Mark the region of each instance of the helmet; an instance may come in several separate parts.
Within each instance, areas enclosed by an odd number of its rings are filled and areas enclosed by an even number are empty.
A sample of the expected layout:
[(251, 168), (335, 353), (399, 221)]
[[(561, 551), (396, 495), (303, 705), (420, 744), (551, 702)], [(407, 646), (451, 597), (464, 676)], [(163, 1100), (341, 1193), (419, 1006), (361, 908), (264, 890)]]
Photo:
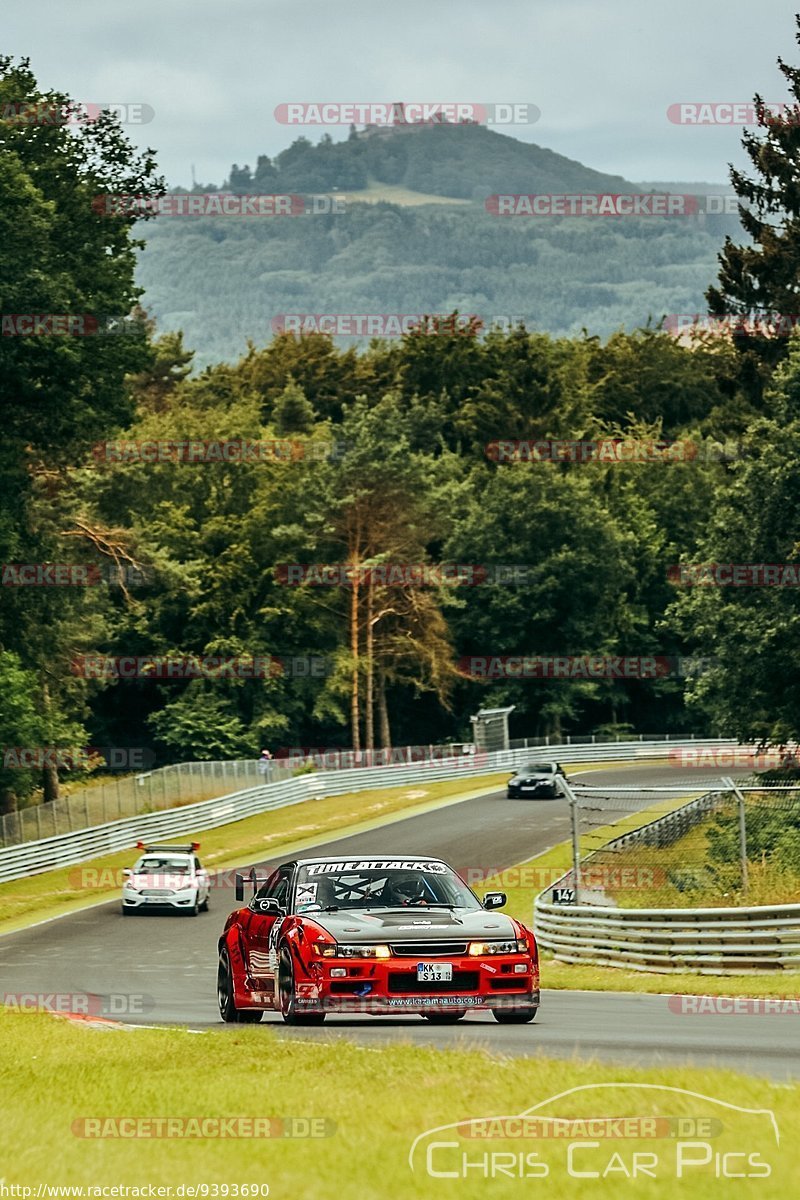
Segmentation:
[(387, 888), (388, 898), (390, 903), (406, 905), (425, 902), (427, 891), (424, 880), (418, 875), (407, 874), (391, 880)]

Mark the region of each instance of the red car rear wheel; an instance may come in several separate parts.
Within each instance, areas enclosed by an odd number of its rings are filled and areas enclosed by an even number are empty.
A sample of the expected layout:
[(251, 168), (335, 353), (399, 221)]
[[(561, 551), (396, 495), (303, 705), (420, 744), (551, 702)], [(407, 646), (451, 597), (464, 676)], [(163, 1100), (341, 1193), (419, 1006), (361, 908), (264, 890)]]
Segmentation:
[(232, 972), (228, 950), (224, 947), (220, 952), (217, 982), (218, 1003), (222, 1020), (227, 1023), (257, 1023), (261, 1021), (264, 1012), (258, 1010), (240, 1010), (235, 1006), (234, 990)]

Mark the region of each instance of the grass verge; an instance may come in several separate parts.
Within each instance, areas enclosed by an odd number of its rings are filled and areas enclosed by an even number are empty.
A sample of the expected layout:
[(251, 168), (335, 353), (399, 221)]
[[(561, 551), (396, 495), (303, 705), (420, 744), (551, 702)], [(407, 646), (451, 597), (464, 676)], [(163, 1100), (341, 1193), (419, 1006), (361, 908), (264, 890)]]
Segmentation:
[[(424, 1198), (520, 1197), (539, 1187), (574, 1200), (612, 1199), (629, 1189), (634, 1153), (648, 1156), (632, 1190), (644, 1200), (680, 1195), (687, 1200), (734, 1196), (778, 1200), (800, 1173), (800, 1148), (788, 1134), (800, 1123), (798, 1090), (725, 1070), (686, 1068), (623, 1068), (592, 1062), (503, 1057), (458, 1046), (442, 1051), (404, 1043), (376, 1050), (343, 1040), (289, 1040), (258, 1027), (192, 1033), (177, 1029), (103, 1032), (42, 1014), (0, 1011), (0, 1114), (7, 1153), (0, 1169), (6, 1184), (30, 1187), (35, 1198), (38, 1185), (160, 1187), (209, 1185), (208, 1196), (234, 1196), (233, 1185), (268, 1185), (271, 1198), (362, 1200)], [(481, 1140), (449, 1128), (421, 1140), (409, 1165), (411, 1146), (423, 1132), (476, 1118), (518, 1114), (582, 1084), (591, 1088), (545, 1104), (540, 1114), (570, 1118), (628, 1116), (663, 1120), (648, 1137), (566, 1137), (518, 1136), (508, 1126)], [(106, 1121), (128, 1118), (310, 1118), (325, 1121), (324, 1137), (194, 1138), (140, 1136), (87, 1138), (86, 1131), (111, 1133), (120, 1128)], [(433, 1177), (425, 1170), (428, 1149), (433, 1170), (457, 1175)], [(750, 1172), (751, 1180), (724, 1176)], [(571, 1175), (568, 1145), (574, 1145)], [(536, 1026), (529, 1027), (535, 1049)]]

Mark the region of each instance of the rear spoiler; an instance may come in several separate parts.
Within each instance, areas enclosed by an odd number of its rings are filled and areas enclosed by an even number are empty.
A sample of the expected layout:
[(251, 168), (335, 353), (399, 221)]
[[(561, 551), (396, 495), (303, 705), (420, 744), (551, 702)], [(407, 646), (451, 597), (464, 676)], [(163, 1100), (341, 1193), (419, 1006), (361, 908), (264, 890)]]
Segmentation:
[(193, 842), (187, 845), (173, 845), (150, 844), (139, 840), (136, 844), (136, 848), (143, 850), (147, 853), (153, 852), (194, 853), (200, 849), (200, 842)]
[(244, 901), (245, 877), (253, 889), (254, 895), (262, 885), (266, 882), (266, 878), (260, 879), (257, 874), (255, 866), (253, 866), (250, 871), (247, 877), (239, 873), (235, 873), (235, 897), (238, 902)]

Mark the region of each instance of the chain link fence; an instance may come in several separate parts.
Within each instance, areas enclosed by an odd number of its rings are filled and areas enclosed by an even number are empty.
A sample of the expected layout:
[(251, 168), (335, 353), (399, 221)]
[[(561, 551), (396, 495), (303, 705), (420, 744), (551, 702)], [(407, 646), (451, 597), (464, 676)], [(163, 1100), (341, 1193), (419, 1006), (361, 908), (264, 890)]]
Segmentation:
[(267, 764), (257, 760), (213, 761), (175, 764), (74, 789), (55, 801), (26, 807), (0, 816), (0, 844), (2, 848), (88, 828), (126, 818), (200, 802), (264, 783), (284, 781), (306, 771), (347, 769), (419, 762), (474, 753), (474, 747), (466, 742), (444, 746), (422, 746), (370, 751), (302, 751), (292, 752)]
[[(257, 761), (208, 762), (176, 764), (131, 776), (125, 776), (77, 789), (52, 802), (35, 805), (5, 814), (0, 819), (1, 846), (5, 847), (79, 830), (129, 817), (194, 803), (264, 782)], [(290, 777), (291, 771), (274, 768), (274, 779)]]
[(579, 902), (633, 908), (698, 908), (722, 906), (800, 903), (800, 788), (797, 784), (761, 786), (751, 771), (713, 780), (697, 778), (697, 798), (691, 801), (693, 780), (674, 789), (591, 789), (575, 787), (575, 817), (580, 850)]
[[(263, 783), (283, 781), (305, 771), (345, 770), (425, 762), (476, 754), (476, 746), (468, 741), (371, 750), (297, 749), (275, 757), (268, 768), (257, 760), (215, 761), (176, 764), (74, 788), (55, 802), (37, 804), (0, 816), (0, 848), (84, 829), (129, 817), (199, 802)], [(509, 750), (616, 744), (695, 741), (695, 735), (598, 734), (563, 737), (537, 736), (510, 741)]]

